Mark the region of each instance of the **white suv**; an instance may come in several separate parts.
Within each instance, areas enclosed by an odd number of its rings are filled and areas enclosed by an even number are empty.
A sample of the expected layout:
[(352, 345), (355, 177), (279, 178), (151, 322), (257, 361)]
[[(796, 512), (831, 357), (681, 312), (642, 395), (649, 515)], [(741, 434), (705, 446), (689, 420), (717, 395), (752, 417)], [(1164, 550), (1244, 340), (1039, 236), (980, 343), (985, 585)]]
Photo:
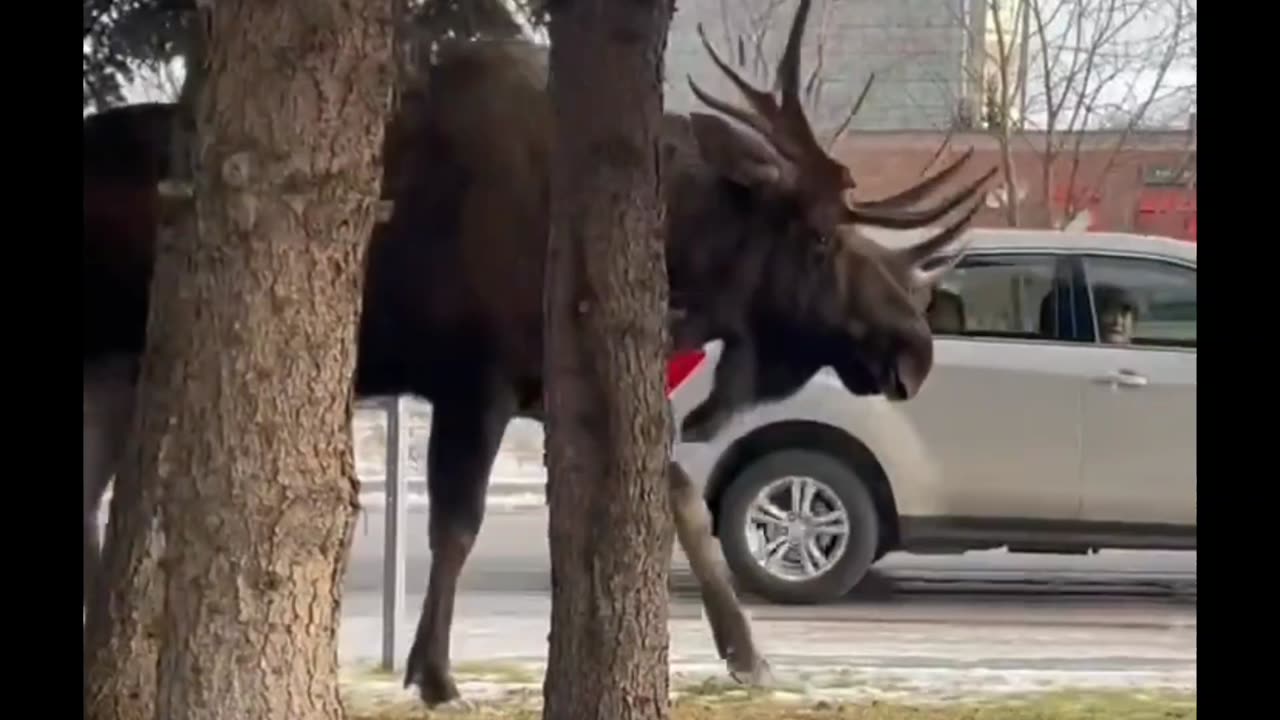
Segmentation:
[[(949, 552), (1002, 547), (1025, 552), (1082, 553), (1101, 548), (1196, 549), (1196, 244), (1176, 240), (1116, 233), (973, 229), (971, 249), (936, 291), (929, 310), (936, 341), (934, 369), (916, 399), (901, 403), (849, 394), (830, 370), (823, 370), (792, 398), (742, 413), (709, 443), (677, 442), (675, 458), (704, 489), (728, 564), (749, 589), (778, 602), (825, 602), (843, 595), (888, 551)], [(712, 342), (703, 352), (673, 360), (669, 385), (677, 422), (707, 396), (721, 345)], [(887, 244), (912, 241), (917, 234), (887, 233), (876, 237)]]

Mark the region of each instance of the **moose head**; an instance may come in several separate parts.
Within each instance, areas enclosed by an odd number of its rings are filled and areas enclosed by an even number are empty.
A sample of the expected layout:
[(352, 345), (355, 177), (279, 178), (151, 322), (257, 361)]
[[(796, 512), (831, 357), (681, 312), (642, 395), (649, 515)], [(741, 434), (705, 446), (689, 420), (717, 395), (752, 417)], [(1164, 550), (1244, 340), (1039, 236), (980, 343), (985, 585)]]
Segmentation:
[[(932, 206), (916, 208), (972, 157), (972, 149), (932, 176), (886, 198), (860, 202), (848, 197), (856, 185), (849, 168), (830, 156), (819, 143), (805, 115), (799, 95), (799, 47), (810, 6), (809, 0), (801, 0), (775, 73), (779, 98), (748, 83), (717, 54), (699, 25), (702, 43), (712, 60), (746, 99), (747, 110), (712, 96), (689, 78), (693, 95), (718, 114), (690, 112), (689, 125), (702, 161), (722, 180), (749, 199), (735, 204), (735, 213), (748, 206), (747, 219), (719, 219), (747, 238), (739, 247), (762, 249), (756, 280), (732, 281), (751, 284), (750, 308), (734, 333), (720, 333), (726, 344), (711, 397), (687, 418), (684, 431), (696, 437), (713, 431), (736, 407), (790, 395), (823, 366), (832, 366), (848, 390), (859, 395), (882, 394), (894, 402), (914, 398), (930, 372), (933, 360), (932, 336), (923, 312), (934, 284), (961, 258), (966, 242), (958, 242), (948, 261), (935, 262), (940, 253), (960, 237), (979, 207), (981, 187), (997, 172), (995, 167)], [(861, 225), (904, 230), (922, 228), (940, 220), (968, 201), (968, 206), (938, 232), (911, 247), (891, 249), (874, 242), (858, 229)], [(751, 264), (738, 260), (733, 270), (742, 275)]]

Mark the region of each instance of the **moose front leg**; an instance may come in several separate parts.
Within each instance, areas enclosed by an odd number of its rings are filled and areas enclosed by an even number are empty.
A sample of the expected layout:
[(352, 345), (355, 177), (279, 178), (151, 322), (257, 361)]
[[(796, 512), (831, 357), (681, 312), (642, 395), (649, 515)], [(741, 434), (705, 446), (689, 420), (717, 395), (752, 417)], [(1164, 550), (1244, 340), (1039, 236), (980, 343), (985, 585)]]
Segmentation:
[(713, 387), (707, 399), (689, 413), (681, 425), (681, 440), (688, 442), (706, 442), (715, 436), (737, 411), (752, 404), (754, 400), (756, 368), (756, 350), (754, 342), (747, 335), (735, 335), (724, 338), (724, 346), (713, 379)]
[(758, 652), (753, 640), (750, 625), (731, 585), (729, 572), (718, 544), (712, 534), (711, 517), (703, 498), (678, 463), (670, 462), (668, 466), (669, 496), (678, 541), (688, 560), (698, 582), (703, 603), (720, 658), (726, 661), (731, 676), (739, 682), (760, 686), (771, 684), (772, 678), (767, 660)]
[(668, 350), (672, 353), (686, 352), (700, 348), (712, 338), (711, 323), (705, 313), (696, 308), (688, 308), (672, 304), (668, 307), (667, 318), (668, 331), (670, 346)]
[(484, 520), (489, 478), (504, 432), (516, 408), (516, 397), (509, 385), (479, 370), (476, 378), (458, 377), (450, 394), (438, 396), (433, 408), (428, 457), (429, 538), (432, 556), (427, 590), (405, 673), (404, 686), (417, 685), (421, 699), (430, 707), (459, 699), (459, 692), (450, 672), (450, 637), (459, 578)]

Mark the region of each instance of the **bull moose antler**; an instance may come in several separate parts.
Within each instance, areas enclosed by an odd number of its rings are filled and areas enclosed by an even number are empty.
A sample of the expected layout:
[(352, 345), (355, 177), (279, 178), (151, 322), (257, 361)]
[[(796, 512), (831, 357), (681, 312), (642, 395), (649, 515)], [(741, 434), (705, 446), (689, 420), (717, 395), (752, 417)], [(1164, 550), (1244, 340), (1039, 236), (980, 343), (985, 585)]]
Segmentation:
[[(902, 209), (907, 205), (922, 199), (949, 178), (972, 156), (972, 148), (946, 168), (899, 193), (874, 201), (845, 203), (844, 193), (857, 185), (848, 168), (830, 156), (818, 142), (802, 108), (799, 92), (799, 48), (810, 7), (810, 0), (800, 0), (776, 72), (776, 84), (781, 100), (776, 100), (770, 93), (752, 86), (725, 62), (711, 45), (701, 24), (697, 28), (702, 43), (716, 66), (724, 73), (747, 100), (751, 111), (736, 107), (705, 92), (690, 77), (688, 81), (694, 95), (708, 106), (742, 123), (760, 134), (781, 157), (793, 166), (793, 172), (783, 174), (797, 192), (809, 200), (811, 218), (821, 227), (858, 223), (896, 229), (908, 229), (922, 227), (939, 219), (967, 200), (975, 197), (982, 186), (998, 171), (994, 168), (935, 206), (917, 210)], [(965, 214), (965, 223), (976, 211), (976, 207)]]

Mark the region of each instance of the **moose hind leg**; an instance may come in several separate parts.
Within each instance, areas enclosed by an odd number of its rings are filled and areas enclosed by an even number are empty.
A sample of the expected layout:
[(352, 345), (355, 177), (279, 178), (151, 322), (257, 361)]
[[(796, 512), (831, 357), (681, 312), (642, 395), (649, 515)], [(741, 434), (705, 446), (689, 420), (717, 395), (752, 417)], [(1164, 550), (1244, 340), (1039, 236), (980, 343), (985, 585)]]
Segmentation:
[(458, 400), (447, 399), (434, 406), (428, 456), (429, 533), (432, 556), (427, 592), (407, 664), (404, 686), (417, 685), (421, 699), (430, 707), (460, 698), (450, 672), (450, 635), (458, 579), (483, 521), (489, 476), (503, 433), (515, 410), (514, 394), (508, 387), (489, 387), (474, 394), (457, 394)]
[(760, 686), (770, 684), (772, 679), (768, 663), (756, 648), (749, 623), (730, 582), (730, 576), (719, 547), (712, 534), (711, 518), (703, 498), (677, 463), (671, 462), (667, 465), (671, 509), (679, 543), (689, 562), (698, 582), (703, 603), (719, 655), (726, 663), (732, 677), (737, 681)]
[(129, 356), (117, 356), (84, 367), (83, 388), (82, 460), (83, 464), (82, 493), (83, 544), (83, 604), (87, 610), (93, 584), (97, 581), (100, 566), (99, 517), (103, 495), (114, 474), (126, 442), (132, 413), (135, 389), (133, 377), (134, 359)]

